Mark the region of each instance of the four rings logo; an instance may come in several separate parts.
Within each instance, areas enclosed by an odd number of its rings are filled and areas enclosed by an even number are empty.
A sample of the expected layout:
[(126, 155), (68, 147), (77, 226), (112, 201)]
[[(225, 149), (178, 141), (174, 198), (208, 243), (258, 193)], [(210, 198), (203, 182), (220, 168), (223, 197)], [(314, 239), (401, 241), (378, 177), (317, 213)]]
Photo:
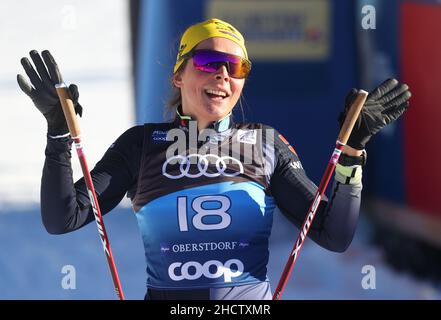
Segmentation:
[[(237, 277), (243, 274), (244, 266), (240, 260), (236, 259), (229, 259), (223, 265), (220, 261), (214, 260), (210, 260), (204, 263), (203, 265), (195, 261), (189, 261), (183, 264), (181, 262), (177, 262), (173, 263), (169, 266), (168, 271), (170, 278), (175, 281), (188, 280), (194, 280), (198, 279), (202, 276), (205, 276), (207, 278), (214, 279), (223, 276), (225, 282), (231, 282), (233, 277)], [(231, 270), (231, 268), (234, 264), (236, 271)], [(177, 271), (180, 267), (180, 274), (177, 274)]]
[[(162, 167), (162, 172), (168, 179), (178, 179), (184, 177), (193, 178), (197, 178), (203, 175), (207, 177), (217, 177), (221, 175), (231, 177), (244, 173), (244, 169), (242, 163), (238, 160), (229, 156), (219, 156), (211, 154), (207, 154), (203, 155), (199, 154), (191, 154), (187, 156), (178, 155), (168, 158), (164, 163)], [(192, 158), (197, 159), (197, 167), (198, 171), (195, 173), (190, 173), (191, 161)], [(169, 174), (170, 168), (175, 162), (179, 163), (179, 172), (176, 174)], [(228, 170), (231, 172), (227, 172), (227, 162), (231, 162), (230, 161), (238, 166), (240, 170)], [(208, 168), (211, 160), (215, 160), (216, 172), (208, 172)]]

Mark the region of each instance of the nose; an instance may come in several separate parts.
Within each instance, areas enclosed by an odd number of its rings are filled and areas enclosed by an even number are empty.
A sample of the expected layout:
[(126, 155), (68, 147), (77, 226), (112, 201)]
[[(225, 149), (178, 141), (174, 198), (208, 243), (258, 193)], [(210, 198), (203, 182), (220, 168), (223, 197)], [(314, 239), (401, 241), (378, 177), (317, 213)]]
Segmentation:
[(222, 80), (229, 81), (230, 79), (229, 73), (228, 72), (227, 65), (225, 64), (223, 64), (220, 68), (219, 67), (215, 73), (215, 76), (216, 80)]

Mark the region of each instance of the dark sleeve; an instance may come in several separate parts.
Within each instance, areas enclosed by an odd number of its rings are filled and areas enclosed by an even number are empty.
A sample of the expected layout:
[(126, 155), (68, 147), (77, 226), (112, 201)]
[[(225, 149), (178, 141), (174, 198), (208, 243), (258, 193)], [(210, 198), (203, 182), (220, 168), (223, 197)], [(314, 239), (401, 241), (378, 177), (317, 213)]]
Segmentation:
[[(72, 140), (68, 138), (55, 139), (48, 137), (45, 153), (46, 157), (44, 165), (41, 186), (41, 211), (43, 224), (48, 232), (52, 234), (61, 234), (76, 230), (94, 220), (93, 213), (83, 177), (74, 184), (73, 181), (71, 163), (71, 152)], [(101, 211), (103, 215), (112, 210), (122, 199), (127, 192), (129, 196), (133, 196), (136, 190), (137, 177), (139, 170), (143, 139), (143, 126), (135, 126), (123, 133), (110, 147), (91, 172), (91, 174)]]
[[(310, 228), (308, 235), (314, 242), (331, 251), (343, 252), (348, 248), (353, 238), (358, 220), (361, 197), (361, 183), (355, 185), (351, 184), (343, 184), (334, 180), (332, 188), (330, 199), (324, 196), (320, 204), (313, 222)], [(301, 228), (315, 194), (317, 187), (307, 176), (299, 158), (295, 151), (283, 137), (276, 131), (274, 139), (274, 154), (275, 158), (274, 171), (270, 181), (270, 190), (279, 208), (284, 215), (299, 228)]]

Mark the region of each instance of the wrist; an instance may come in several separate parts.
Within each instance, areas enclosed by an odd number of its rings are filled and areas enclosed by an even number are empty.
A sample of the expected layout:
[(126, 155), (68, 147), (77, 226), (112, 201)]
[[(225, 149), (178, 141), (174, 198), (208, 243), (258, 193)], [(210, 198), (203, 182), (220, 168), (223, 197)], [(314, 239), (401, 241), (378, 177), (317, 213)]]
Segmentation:
[(363, 154), (363, 150), (359, 150), (351, 147), (349, 145), (345, 145), (342, 152), (347, 155), (350, 156), (356, 156), (358, 157), (362, 155)]
[(69, 130), (66, 122), (63, 118), (63, 121), (53, 122), (49, 122), (48, 120), (47, 128), (47, 132), (49, 136), (57, 136), (66, 135), (66, 133), (69, 133)]
[(52, 139), (59, 139), (66, 138), (70, 136), (70, 132), (67, 132), (67, 133), (56, 135), (50, 135), (48, 132), (47, 136)]
[(353, 154), (358, 154), (358, 151), (362, 154), (358, 155), (360, 156), (352, 155), (343, 152), (340, 156), (338, 162), (340, 165), (348, 167), (357, 166), (363, 166), (366, 164), (367, 160), (367, 153), (365, 150), (356, 150), (357, 152)]

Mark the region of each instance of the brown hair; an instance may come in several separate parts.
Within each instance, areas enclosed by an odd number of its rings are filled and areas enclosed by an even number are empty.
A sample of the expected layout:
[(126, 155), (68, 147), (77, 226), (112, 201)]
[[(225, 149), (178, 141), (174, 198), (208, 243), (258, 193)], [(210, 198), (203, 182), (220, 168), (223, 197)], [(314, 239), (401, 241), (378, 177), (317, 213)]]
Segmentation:
[(168, 101), (165, 106), (164, 115), (165, 119), (174, 120), (176, 116), (176, 110), (182, 103), (182, 98), (180, 89), (175, 86), (173, 81), (174, 77), (174, 75), (180, 73), (184, 70), (188, 60), (186, 58), (181, 65), (176, 72), (176, 73), (171, 75), (170, 80), (171, 90)]

